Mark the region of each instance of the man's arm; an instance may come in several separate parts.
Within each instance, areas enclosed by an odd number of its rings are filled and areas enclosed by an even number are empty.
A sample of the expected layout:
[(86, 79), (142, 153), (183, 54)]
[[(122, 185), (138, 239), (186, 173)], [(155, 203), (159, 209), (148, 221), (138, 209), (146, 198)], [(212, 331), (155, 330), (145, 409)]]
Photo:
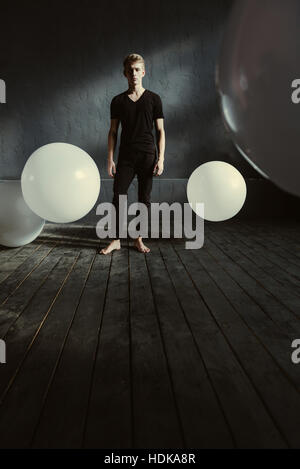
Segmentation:
[(111, 119), (111, 124), (110, 129), (108, 135), (108, 175), (112, 177), (114, 177), (114, 175), (116, 171), (115, 164), (113, 160), (114, 152), (117, 142), (118, 130), (120, 121), (118, 120), (120, 119)]
[(164, 167), (165, 142), (164, 118), (160, 118), (155, 120), (155, 124), (157, 140), (158, 152), (158, 160), (156, 164), (154, 169), (154, 173), (156, 173), (156, 176), (160, 176), (162, 174)]

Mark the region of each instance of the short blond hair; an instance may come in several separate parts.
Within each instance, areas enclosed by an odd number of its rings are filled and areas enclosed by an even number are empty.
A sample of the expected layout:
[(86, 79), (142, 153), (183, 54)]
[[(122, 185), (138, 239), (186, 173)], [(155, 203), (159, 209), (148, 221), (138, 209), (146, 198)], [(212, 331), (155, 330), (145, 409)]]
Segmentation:
[(125, 73), (127, 66), (133, 63), (137, 62), (141, 62), (143, 64), (144, 70), (145, 68), (145, 62), (142, 56), (138, 54), (134, 53), (131, 54), (130, 54), (124, 59), (123, 63), (124, 69), (124, 73)]

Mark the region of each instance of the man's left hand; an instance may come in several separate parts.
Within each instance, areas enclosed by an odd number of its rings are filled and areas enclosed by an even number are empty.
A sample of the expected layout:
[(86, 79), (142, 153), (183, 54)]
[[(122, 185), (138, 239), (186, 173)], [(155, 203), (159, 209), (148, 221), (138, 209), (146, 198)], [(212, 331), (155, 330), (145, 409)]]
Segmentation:
[(160, 160), (158, 160), (154, 168), (153, 173), (154, 174), (157, 176), (159, 176), (163, 173), (164, 167), (164, 162)]

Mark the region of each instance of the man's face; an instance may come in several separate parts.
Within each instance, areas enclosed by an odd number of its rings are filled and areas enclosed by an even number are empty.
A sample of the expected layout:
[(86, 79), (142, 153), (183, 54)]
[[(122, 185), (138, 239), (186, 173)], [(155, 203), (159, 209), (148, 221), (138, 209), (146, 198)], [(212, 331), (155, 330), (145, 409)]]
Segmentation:
[(125, 71), (125, 75), (128, 80), (129, 85), (136, 86), (141, 86), (142, 84), (142, 78), (144, 77), (145, 73), (143, 63), (139, 62), (133, 62), (135, 63), (128, 64)]

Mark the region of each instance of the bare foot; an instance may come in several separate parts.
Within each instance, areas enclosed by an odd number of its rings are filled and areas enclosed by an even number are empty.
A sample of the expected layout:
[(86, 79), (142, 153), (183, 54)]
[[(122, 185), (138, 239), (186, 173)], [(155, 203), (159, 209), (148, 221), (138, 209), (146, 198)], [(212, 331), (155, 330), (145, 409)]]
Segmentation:
[(146, 246), (144, 244), (142, 240), (142, 238), (137, 238), (134, 243), (134, 245), (137, 249), (138, 251), (142, 253), (146, 253), (150, 252), (150, 249)]
[(113, 240), (107, 247), (100, 250), (100, 254), (104, 254), (104, 255), (108, 254), (114, 250), (119, 250), (121, 249), (120, 240)]

